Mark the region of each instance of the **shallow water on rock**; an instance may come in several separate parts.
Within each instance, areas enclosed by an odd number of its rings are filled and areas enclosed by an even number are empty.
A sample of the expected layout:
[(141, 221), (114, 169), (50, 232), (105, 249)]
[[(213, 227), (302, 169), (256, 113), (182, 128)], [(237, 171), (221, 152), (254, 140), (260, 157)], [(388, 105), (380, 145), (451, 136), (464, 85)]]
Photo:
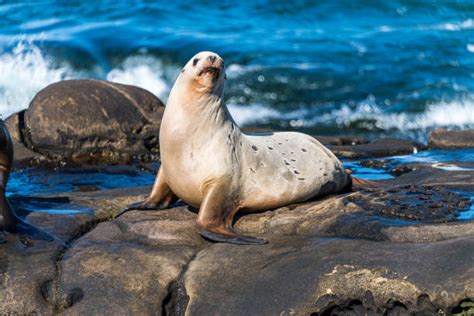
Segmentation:
[(382, 168), (373, 168), (365, 167), (361, 165), (360, 161), (348, 161), (343, 163), (345, 168), (351, 169), (354, 175), (355, 175), (359, 178), (367, 180), (383, 180), (395, 178), (386, 169)]
[[(389, 157), (374, 159), (368, 159), (357, 161), (345, 161), (344, 166), (352, 170), (357, 177), (367, 180), (382, 180), (395, 178), (389, 171), (395, 167), (410, 164), (420, 164), (429, 165), (433, 167), (447, 171), (474, 171), (474, 148), (470, 148), (459, 150), (430, 150), (424, 151), (414, 154)], [(367, 167), (367, 162), (370, 162), (371, 167)]]
[(469, 220), (474, 219), (474, 197), (472, 193), (470, 195), (470, 206), (469, 210), (460, 213), (460, 214), (457, 218), (457, 219), (462, 220)]
[(52, 197), (30, 196), (11, 196), (9, 200), (18, 215), (25, 216), (30, 213), (35, 212), (54, 214), (81, 214), (92, 213), (93, 209), (74, 204), (66, 197)]
[[(474, 148), (469, 148), (460, 150), (432, 150), (424, 151), (414, 154), (374, 159), (367, 159), (359, 161), (345, 161), (344, 166), (352, 170), (354, 175), (362, 179), (369, 180), (386, 180), (395, 178), (394, 174), (401, 171), (409, 165), (414, 165), (419, 164), (426, 165), (443, 170), (448, 172), (453, 171), (464, 171), (473, 173), (473, 187), (474, 185)], [(458, 191), (457, 193), (470, 198), (470, 206), (469, 210), (460, 212), (456, 218), (459, 220), (469, 220), (474, 219), (474, 191)]]
[[(12, 172), (7, 189), (7, 194), (14, 205), (30, 212), (43, 212), (67, 214), (87, 212), (91, 209), (75, 208), (69, 203), (52, 198), (39, 198), (38, 195), (55, 195), (70, 192), (85, 192), (152, 185), (155, 177), (158, 164), (145, 166), (119, 166), (97, 167), (68, 167), (52, 169), (36, 168), (28, 168)], [(344, 166), (351, 169), (356, 177), (368, 180), (379, 180), (394, 179), (395, 170), (401, 170), (409, 165), (418, 164), (427, 165), (447, 171), (460, 171), (473, 172), (474, 178), (474, 148), (459, 150), (433, 150), (425, 151), (415, 154), (357, 161), (345, 161)], [(457, 193), (470, 198), (471, 205), (469, 210), (460, 212), (456, 219), (465, 220), (474, 219), (474, 192), (463, 191)]]
[[(33, 212), (45, 212), (53, 214), (73, 214), (90, 212), (93, 210), (69, 203), (69, 199), (65, 197), (51, 197), (49, 196), (71, 192), (86, 192), (152, 185), (155, 177), (157, 166), (152, 166), (150, 170), (145, 171), (137, 166), (109, 166), (107, 167), (72, 167), (52, 169), (36, 168), (28, 168), (12, 172), (7, 189), (7, 195), (16, 210), (21, 214), (25, 214)], [(46, 197), (38, 195), (48, 195)]]
[(152, 185), (155, 177), (155, 170), (144, 171), (134, 166), (110, 166), (108, 167), (77, 167), (52, 169), (34, 168), (28, 168), (12, 172), (8, 185), (7, 196), (47, 194), (57, 194), (69, 192), (80, 191), (84, 192), (122, 188)]

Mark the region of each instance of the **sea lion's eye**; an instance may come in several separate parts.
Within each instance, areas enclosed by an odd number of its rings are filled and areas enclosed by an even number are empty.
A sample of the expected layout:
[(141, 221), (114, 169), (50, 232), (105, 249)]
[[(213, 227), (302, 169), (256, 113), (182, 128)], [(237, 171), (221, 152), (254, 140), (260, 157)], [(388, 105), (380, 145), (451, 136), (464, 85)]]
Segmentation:
[(195, 58), (193, 61), (193, 66), (196, 66), (197, 62), (198, 64), (199, 58)]

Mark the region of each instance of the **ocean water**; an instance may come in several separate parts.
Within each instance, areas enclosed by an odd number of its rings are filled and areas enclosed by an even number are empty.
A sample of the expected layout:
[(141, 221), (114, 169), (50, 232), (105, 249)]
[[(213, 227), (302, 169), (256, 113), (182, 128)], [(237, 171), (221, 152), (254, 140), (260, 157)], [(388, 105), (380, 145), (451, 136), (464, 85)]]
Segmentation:
[(27, 107), (34, 94), (50, 83), (65, 79), (80, 78), (104, 79), (136, 85), (149, 90), (165, 101), (170, 88), (180, 69), (191, 56), (202, 50), (215, 51), (223, 57), (227, 65), (226, 102), (239, 125), (268, 127), (279, 130), (295, 130), (322, 135), (353, 134), (369, 137), (394, 136), (426, 141), (428, 131), (436, 127), (461, 128), (474, 127), (474, 2), (449, 0), (430, 1), (426, 0), (256, 1), (177, 1), (167, 2), (145, 1), (0, 1), (0, 112), (3, 117)]

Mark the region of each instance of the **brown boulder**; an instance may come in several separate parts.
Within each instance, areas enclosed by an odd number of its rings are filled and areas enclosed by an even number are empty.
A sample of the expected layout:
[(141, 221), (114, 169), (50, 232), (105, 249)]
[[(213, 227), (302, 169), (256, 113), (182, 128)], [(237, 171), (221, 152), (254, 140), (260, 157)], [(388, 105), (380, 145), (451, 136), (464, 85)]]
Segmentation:
[(463, 130), (459, 131), (449, 131), (445, 129), (436, 129), (432, 131), (429, 137), (429, 147), (433, 149), (461, 149), (465, 148), (474, 147), (474, 129)]
[(353, 145), (328, 145), (327, 147), (339, 157), (344, 158), (356, 159), (374, 157), (384, 157), (405, 154), (409, 154), (426, 149), (425, 145), (408, 140), (397, 139), (393, 138), (380, 138), (368, 143), (364, 143)]
[(104, 81), (88, 80), (68, 80), (51, 84), (39, 92), (31, 102), (24, 116), (24, 122), (18, 122), (21, 132), (15, 130), (14, 135), (20, 141), (20, 133), (26, 145), (31, 149), (52, 158), (83, 158), (88, 159), (92, 156), (100, 157), (135, 156), (150, 156), (158, 153), (159, 149), (158, 134), (164, 107), (163, 103), (151, 93), (141, 88)]

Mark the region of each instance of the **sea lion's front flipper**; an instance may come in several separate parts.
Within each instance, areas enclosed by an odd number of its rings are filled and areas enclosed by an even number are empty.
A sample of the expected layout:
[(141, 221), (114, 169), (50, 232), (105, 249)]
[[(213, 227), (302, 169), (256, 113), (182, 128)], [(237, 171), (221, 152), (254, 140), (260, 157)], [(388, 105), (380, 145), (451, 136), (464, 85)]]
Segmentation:
[(249, 236), (234, 234), (229, 230), (229, 234), (224, 234), (216, 230), (214, 231), (210, 229), (200, 229), (199, 231), (202, 236), (209, 240), (217, 242), (221, 242), (233, 244), (244, 245), (258, 245), (267, 244), (268, 241)]
[[(164, 209), (173, 203), (163, 205), (163, 204), (148, 201), (148, 199), (146, 200), (130, 204), (124, 209), (114, 216), (114, 218), (117, 218), (129, 211), (135, 210), (139, 210), (143, 211), (152, 210), (154, 211)], [(177, 199), (172, 202), (174, 203)]]
[(152, 190), (149, 196), (144, 201), (133, 203), (129, 205), (123, 210), (114, 217), (116, 218), (131, 210), (155, 210), (164, 209), (175, 203), (178, 199), (167, 183), (164, 174), (163, 170), (160, 166)]
[(202, 236), (212, 241), (229, 243), (234, 244), (258, 245), (267, 243), (267, 241), (249, 236), (239, 235), (234, 232), (226, 223), (232, 223), (232, 218), (238, 209), (229, 197), (228, 191), (229, 187), (228, 182), (222, 181), (214, 181), (211, 183), (207, 183), (205, 190), (205, 196), (200, 208), (197, 220), (197, 226), (198, 230)]

